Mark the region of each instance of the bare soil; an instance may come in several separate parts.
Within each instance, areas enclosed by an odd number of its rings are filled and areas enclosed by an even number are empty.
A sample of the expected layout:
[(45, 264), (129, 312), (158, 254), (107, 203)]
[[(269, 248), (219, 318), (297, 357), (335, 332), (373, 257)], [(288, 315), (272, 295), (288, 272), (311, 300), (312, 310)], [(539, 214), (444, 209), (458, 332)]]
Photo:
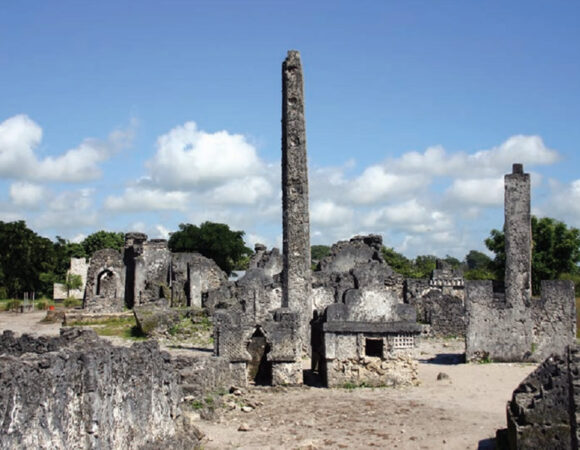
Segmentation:
[[(225, 404), (214, 421), (199, 420), (196, 424), (205, 436), (203, 449), (365, 449), (370, 448), (395, 449), (463, 449), (492, 448), (495, 431), (506, 426), (505, 406), (515, 388), (537, 366), (532, 364), (464, 364), (460, 362), (464, 351), (464, 343), (460, 340), (446, 341), (422, 341), (419, 349), (421, 355), (419, 364), (420, 386), (398, 389), (388, 388), (329, 389), (309, 386), (292, 388), (253, 387), (234, 394), (227, 394), (223, 400)], [(11, 329), (19, 333), (58, 334), (61, 324), (44, 324), (39, 322), (44, 316), (43, 311), (20, 314), (2, 312), (0, 316), (0, 331)], [(447, 374), (448, 378), (437, 380), (439, 373)]]

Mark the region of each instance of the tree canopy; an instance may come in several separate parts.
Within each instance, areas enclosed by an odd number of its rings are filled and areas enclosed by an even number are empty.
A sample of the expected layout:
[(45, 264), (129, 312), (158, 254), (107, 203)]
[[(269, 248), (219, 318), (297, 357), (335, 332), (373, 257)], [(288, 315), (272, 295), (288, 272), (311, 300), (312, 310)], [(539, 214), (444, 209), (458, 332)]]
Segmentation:
[(112, 232), (101, 230), (87, 236), (81, 243), (86, 257), (90, 258), (96, 251), (109, 248), (119, 251), (123, 251), (125, 239), (125, 234), (121, 232)]
[[(568, 226), (562, 222), (552, 218), (537, 218), (533, 215), (531, 220), (532, 232), (532, 289), (535, 294), (539, 293), (541, 280), (565, 278), (572, 278), (580, 274), (578, 264), (580, 260), (580, 230)], [(495, 257), (492, 263), (492, 267), (498, 279), (503, 279), (505, 270), (505, 236), (503, 231), (493, 229), (490, 233), (490, 237), (486, 239), (485, 243), (489, 250), (495, 253)]]
[(246, 257), (252, 254), (252, 250), (245, 246), (243, 238), (245, 232), (230, 230), (229, 226), (225, 224), (206, 221), (199, 226), (191, 224), (179, 224), (179, 230), (171, 234), (168, 245), (171, 251), (176, 252), (198, 252), (204, 256), (213, 259), (220, 268), (229, 274)]
[(0, 285), (3, 289), (3, 297), (19, 297), (25, 292), (37, 292), (46, 294), (52, 291), (52, 284), (57, 261), (57, 256), (52, 241), (38, 235), (27, 227), (24, 221), (9, 222), (7, 223), (0, 221), (0, 270)]

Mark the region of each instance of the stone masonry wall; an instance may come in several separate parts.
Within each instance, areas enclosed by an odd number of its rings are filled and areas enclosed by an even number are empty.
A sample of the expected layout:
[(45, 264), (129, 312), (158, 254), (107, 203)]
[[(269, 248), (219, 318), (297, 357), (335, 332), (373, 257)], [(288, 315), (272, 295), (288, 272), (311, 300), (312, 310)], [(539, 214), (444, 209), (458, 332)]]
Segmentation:
[(91, 330), (63, 329), (61, 336), (52, 338), (23, 336), (17, 339), (11, 331), (4, 332), (0, 340), (0, 450), (38, 448), (63, 449), (78, 448), (93, 449), (116, 448), (138, 449), (144, 447), (194, 448), (198, 441), (186, 432), (180, 405), (181, 393), (178, 374), (171, 362), (169, 354), (161, 352), (154, 341), (134, 344), (131, 348), (115, 347), (99, 338)]
[(466, 360), (474, 360), (488, 358), (498, 361), (541, 361), (552, 353), (562, 353), (567, 345), (573, 344), (576, 338), (576, 311), (573, 282), (567, 281), (542, 281), (541, 299), (531, 299), (531, 227), (530, 204), (530, 179), (528, 174), (523, 173), (522, 164), (514, 164), (513, 173), (505, 176), (505, 240), (506, 254), (505, 295), (494, 294), (491, 282), (473, 281), (466, 283), (466, 309), (467, 315)]
[(563, 353), (549, 357), (514, 390), (512, 398), (507, 407), (507, 429), (497, 431), (497, 448), (514, 450), (539, 449), (578, 449), (578, 415), (580, 404), (580, 356), (578, 346), (572, 346), (565, 349)]

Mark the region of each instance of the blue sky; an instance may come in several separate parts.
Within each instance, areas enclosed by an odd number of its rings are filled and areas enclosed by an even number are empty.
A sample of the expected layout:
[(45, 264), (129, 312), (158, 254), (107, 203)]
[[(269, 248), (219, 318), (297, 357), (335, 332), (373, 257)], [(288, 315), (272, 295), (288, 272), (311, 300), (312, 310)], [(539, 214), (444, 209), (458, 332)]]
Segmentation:
[(174, 1), (27, 1), (3, 3), (0, 15), (0, 221), (25, 220), (30, 228), (52, 239), (58, 235), (75, 241), (97, 230), (146, 232), (150, 237), (164, 237), (181, 223), (222, 222), (246, 232), (247, 242), (281, 246), (280, 177), (281, 64), (288, 49), (300, 50), (304, 69), (313, 244), (329, 244), (356, 234), (373, 232), (383, 235), (384, 243), (411, 257), (421, 254), (464, 256), (471, 248), (481, 250), (490, 230), (503, 225), (503, 176), (514, 162), (522, 162), (533, 178), (532, 207), (536, 215), (553, 217), (580, 228), (580, 166), (577, 151), (580, 140), (580, 2), (508, 2)]

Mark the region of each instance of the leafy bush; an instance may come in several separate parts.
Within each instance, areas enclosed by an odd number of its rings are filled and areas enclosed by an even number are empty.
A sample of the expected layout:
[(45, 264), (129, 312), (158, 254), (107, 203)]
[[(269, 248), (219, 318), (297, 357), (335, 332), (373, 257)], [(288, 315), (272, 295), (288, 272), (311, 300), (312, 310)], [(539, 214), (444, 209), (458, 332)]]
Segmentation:
[(35, 304), (35, 308), (39, 310), (46, 310), (48, 307), (48, 302), (47, 302), (44, 300), (37, 300)]

